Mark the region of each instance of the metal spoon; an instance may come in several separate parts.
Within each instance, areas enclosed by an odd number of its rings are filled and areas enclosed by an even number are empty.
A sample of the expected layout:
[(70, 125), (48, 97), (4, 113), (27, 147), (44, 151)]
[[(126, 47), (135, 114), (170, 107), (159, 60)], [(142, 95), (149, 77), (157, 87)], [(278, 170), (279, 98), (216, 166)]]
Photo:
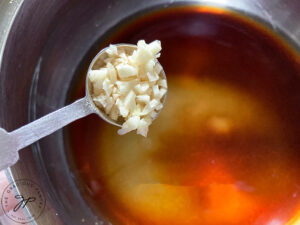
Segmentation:
[[(91, 97), (91, 85), (88, 76), (89, 71), (93, 69), (99, 69), (104, 64), (104, 60), (109, 56), (106, 52), (107, 48), (104, 48), (95, 56), (90, 65), (88, 71), (86, 78), (86, 96), (83, 98), (78, 100), (73, 103), (46, 115), (34, 121), (11, 132), (8, 132), (2, 128), (0, 128), (0, 170), (5, 169), (15, 164), (19, 158), (18, 151), (26, 147), (44, 137), (49, 135), (74, 121), (84, 117), (90, 114), (95, 113), (105, 121), (113, 125), (121, 127), (121, 122), (112, 120), (107, 114), (96, 107)], [(137, 45), (125, 44), (119, 44), (117, 46), (118, 50), (124, 50), (128, 54), (132, 54), (133, 51), (137, 49)], [(159, 76), (166, 78), (164, 71), (162, 70)], [(165, 95), (164, 102), (166, 97)]]

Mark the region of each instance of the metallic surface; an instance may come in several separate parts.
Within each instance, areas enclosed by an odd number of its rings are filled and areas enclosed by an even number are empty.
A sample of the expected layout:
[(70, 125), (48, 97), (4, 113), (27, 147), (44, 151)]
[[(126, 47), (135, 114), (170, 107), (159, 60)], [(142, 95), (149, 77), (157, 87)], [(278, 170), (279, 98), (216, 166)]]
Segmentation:
[(0, 64), (1, 66), (1, 62), (5, 44), (7, 39), (8, 34), (14, 19), (20, 6), (22, 2), (22, 0), (7, 1), (8, 0), (1, 0), (0, 3)]
[[(276, 32), (281, 32), (294, 41), (294, 46), (300, 45), (300, 2), (295, 0), (200, 0), (191, 2), (170, 0), (90, 0), (86, 1), (78, 0), (49, 0), (45, 1), (25, 0), (20, 7), (20, 1), (0, 0), (0, 60), (1, 64), (0, 75), (0, 126), (10, 131), (61, 107), (67, 103), (68, 88), (78, 74), (76, 68), (87, 55), (95, 55), (98, 46), (107, 30), (130, 15), (153, 7), (166, 8), (174, 4), (181, 4), (190, 3), (204, 5), (215, 5), (236, 10), (266, 23)], [(30, 179), (40, 184), (46, 193), (47, 203), (45, 211), (35, 223), (44, 225), (57, 224), (110, 224), (104, 217), (97, 218), (90, 207), (80, 194), (80, 186), (70, 169), (72, 162), (67, 160), (66, 153), (67, 146), (63, 141), (63, 132), (60, 131), (44, 139), (32, 147), (22, 151), (20, 155), (21, 160), (8, 171), (12, 179)], [(10, 29), (9, 35), (6, 42), (6, 35)], [(28, 207), (29, 213), (35, 210)], [(14, 18), (14, 22), (10, 30), (11, 23)]]

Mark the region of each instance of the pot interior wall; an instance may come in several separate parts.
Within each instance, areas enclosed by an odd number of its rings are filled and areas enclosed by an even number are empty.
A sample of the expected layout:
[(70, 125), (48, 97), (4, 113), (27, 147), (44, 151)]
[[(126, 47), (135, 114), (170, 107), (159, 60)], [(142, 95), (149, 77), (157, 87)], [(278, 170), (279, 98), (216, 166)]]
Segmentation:
[[(167, 1), (161, 0), (149, 1), (131, 0), (125, 1), (111, 0), (104, 1), (92, 0), (88, 1), (76, 0), (63, 0), (43, 1), (25, 0), (22, 5), (16, 18), (6, 45), (0, 72), (0, 99), (2, 106), (0, 113), (0, 124), (9, 131), (14, 129), (61, 107), (68, 103), (67, 98), (70, 85), (79, 80), (81, 60), (90, 60), (86, 57), (97, 53), (98, 47), (104, 40), (114, 26), (124, 19), (137, 13), (141, 14), (154, 8), (169, 7), (174, 4), (182, 4), (188, 2)], [(57, 223), (72, 224), (82, 224), (82, 220), (87, 224), (93, 224), (101, 222), (106, 225), (110, 223), (103, 217), (96, 217), (80, 193), (80, 186), (70, 169), (70, 162), (66, 157), (64, 137), (63, 131), (58, 131), (25, 150), (20, 152), (20, 161), (11, 170), (12, 178), (17, 179), (22, 178), (31, 179), (40, 183), (47, 194), (47, 207), (44, 213), (37, 222), (44, 225)], [(283, 30), (296, 44), (300, 39), (300, 27), (294, 21), (299, 21), (300, 13), (296, 11), (295, 6), (299, 6), (296, 0), (288, 4), (283, 1), (278, 1), (271, 3), (267, 1), (243, 1), (237, 0), (230, 3), (222, 3), (243, 13), (256, 15), (267, 23), (276, 31)], [(216, 1), (205, 1), (205, 4), (216, 4)], [(289, 14), (279, 14), (288, 10)], [(200, 0), (196, 4), (202, 4)]]

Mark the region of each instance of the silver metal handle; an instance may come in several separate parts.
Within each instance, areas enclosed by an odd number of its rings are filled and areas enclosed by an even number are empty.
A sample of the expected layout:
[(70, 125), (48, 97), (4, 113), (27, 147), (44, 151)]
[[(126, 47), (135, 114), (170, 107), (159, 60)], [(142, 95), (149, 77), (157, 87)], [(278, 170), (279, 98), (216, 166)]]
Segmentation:
[(95, 112), (95, 110), (89, 103), (89, 101), (87, 97), (80, 99), (73, 103), (36, 120), (15, 130), (11, 132), (8, 132), (1, 128), (0, 129), (0, 171), (9, 167), (13, 165), (18, 161), (19, 157), (18, 151), (23, 148), (54, 132), (60, 129), (70, 123), (76, 120)]
[(24, 148), (29, 145), (50, 134), (58, 130), (72, 122), (76, 120), (86, 116), (94, 112), (89, 105), (87, 98), (82, 98), (73, 103), (55, 111), (22, 127), (9, 133), (15, 141), (17, 150)]
[(50, 134), (60, 129), (70, 123), (76, 120), (86, 116), (94, 112), (92, 108), (90, 107), (87, 99), (83, 98), (71, 104), (51, 113), (44, 116), (26, 125), (15, 130), (9, 134), (13, 139), (16, 144), (17, 150), (19, 150), (29, 145)]

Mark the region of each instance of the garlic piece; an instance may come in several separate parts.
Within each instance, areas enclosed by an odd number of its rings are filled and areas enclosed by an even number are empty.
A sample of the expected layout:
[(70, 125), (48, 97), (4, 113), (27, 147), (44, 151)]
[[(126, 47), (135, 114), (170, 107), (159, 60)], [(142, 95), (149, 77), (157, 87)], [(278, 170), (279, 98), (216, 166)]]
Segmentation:
[(142, 94), (147, 93), (145, 92), (149, 89), (150, 85), (147, 83), (139, 83), (141, 84), (137, 84), (135, 87), (135, 91), (136, 89), (137, 93)]
[(147, 135), (149, 127), (150, 124), (144, 119), (141, 119), (139, 122), (137, 130), (137, 134), (139, 134), (145, 137), (147, 137)]
[(142, 115), (146, 115), (151, 113), (151, 112), (155, 110), (155, 109), (159, 104), (160, 102), (158, 100), (154, 99), (152, 100), (147, 104), (142, 112)]
[(117, 72), (115, 68), (111, 63), (107, 63), (107, 69), (109, 77), (112, 83), (115, 83), (117, 80)]
[(147, 75), (150, 82), (154, 82), (160, 79), (159, 78), (159, 77), (157, 73), (155, 73), (147, 72)]
[(147, 48), (145, 41), (139, 41), (137, 45), (138, 45), (138, 47), (135, 60), (138, 65), (142, 65), (146, 63), (153, 58), (153, 55)]
[(122, 128), (118, 130), (118, 134), (121, 135), (123, 135), (133, 130), (137, 129), (140, 121), (140, 117), (138, 116), (132, 116), (134, 117), (130, 117), (123, 125)]
[(159, 98), (160, 94), (160, 91), (158, 85), (154, 85), (152, 89), (153, 89), (153, 92), (154, 98), (161, 99)]
[(161, 47), (161, 42), (158, 40), (154, 41), (152, 43), (148, 44), (148, 50), (152, 52), (153, 56), (154, 55), (160, 54), (158, 53), (160, 52), (162, 48)]
[(145, 103), (146, 104), (150, 102), (150, 96), (148, 95), (138, 95), (136, 98), (138, 102)]
[(145, 68), (147, 72), (152, 72), (155, 65), (155, 61), (152, 59), (150, 60), (145, 64)]
[(136, 107), (136, 103), (135, 98), (136, 100), (136, 95), (134, 91), (132, 90), (131, 90), (126, 97), (124, 101), (124, 105), (125, 107), (129, 112), (133, 112)]
[(126, 79), (131, 77), (135, 77), (136, 76), (138, 72), (136, 68), (132, 66), (125, 64), (120, 64), (116, 66), (117, 72), (118, 70), (118, 74), (121, 80), (122, 79)]
[(167, 88), (167, 81), (165, 80), (161, 80), (158, 82), (159, 86), (160, 86), (164, 88)]
[(110, 45), (108, 49), (107, 48), (106, 53), (110, 55), (110, 56), (115, 55), (119, 54), (118, 53), (117, 46), (113, 45)]
[(111, 82), (107, 77), (103, 82), (103, 90), (105, 91), (106, 95), (106, 96), (110, 96), (113, 90), (113, 84), (111, 84)]
[(93, 98), (93, 100), (95, 103), (95, 104), (104, 108), (106, 108), (107, 104), (106, 97), (105, 95), (100, 95), (98, 96)]
[(99, 95), (101, 92), (103, 86), (103, 82), (107, 75), (107, 71), (108, 72), (106, 68), (103, 68), (99, 70), (91, 70), (89, 73), (89, 78), (93, 85), (93, 90), (96, 95)]

